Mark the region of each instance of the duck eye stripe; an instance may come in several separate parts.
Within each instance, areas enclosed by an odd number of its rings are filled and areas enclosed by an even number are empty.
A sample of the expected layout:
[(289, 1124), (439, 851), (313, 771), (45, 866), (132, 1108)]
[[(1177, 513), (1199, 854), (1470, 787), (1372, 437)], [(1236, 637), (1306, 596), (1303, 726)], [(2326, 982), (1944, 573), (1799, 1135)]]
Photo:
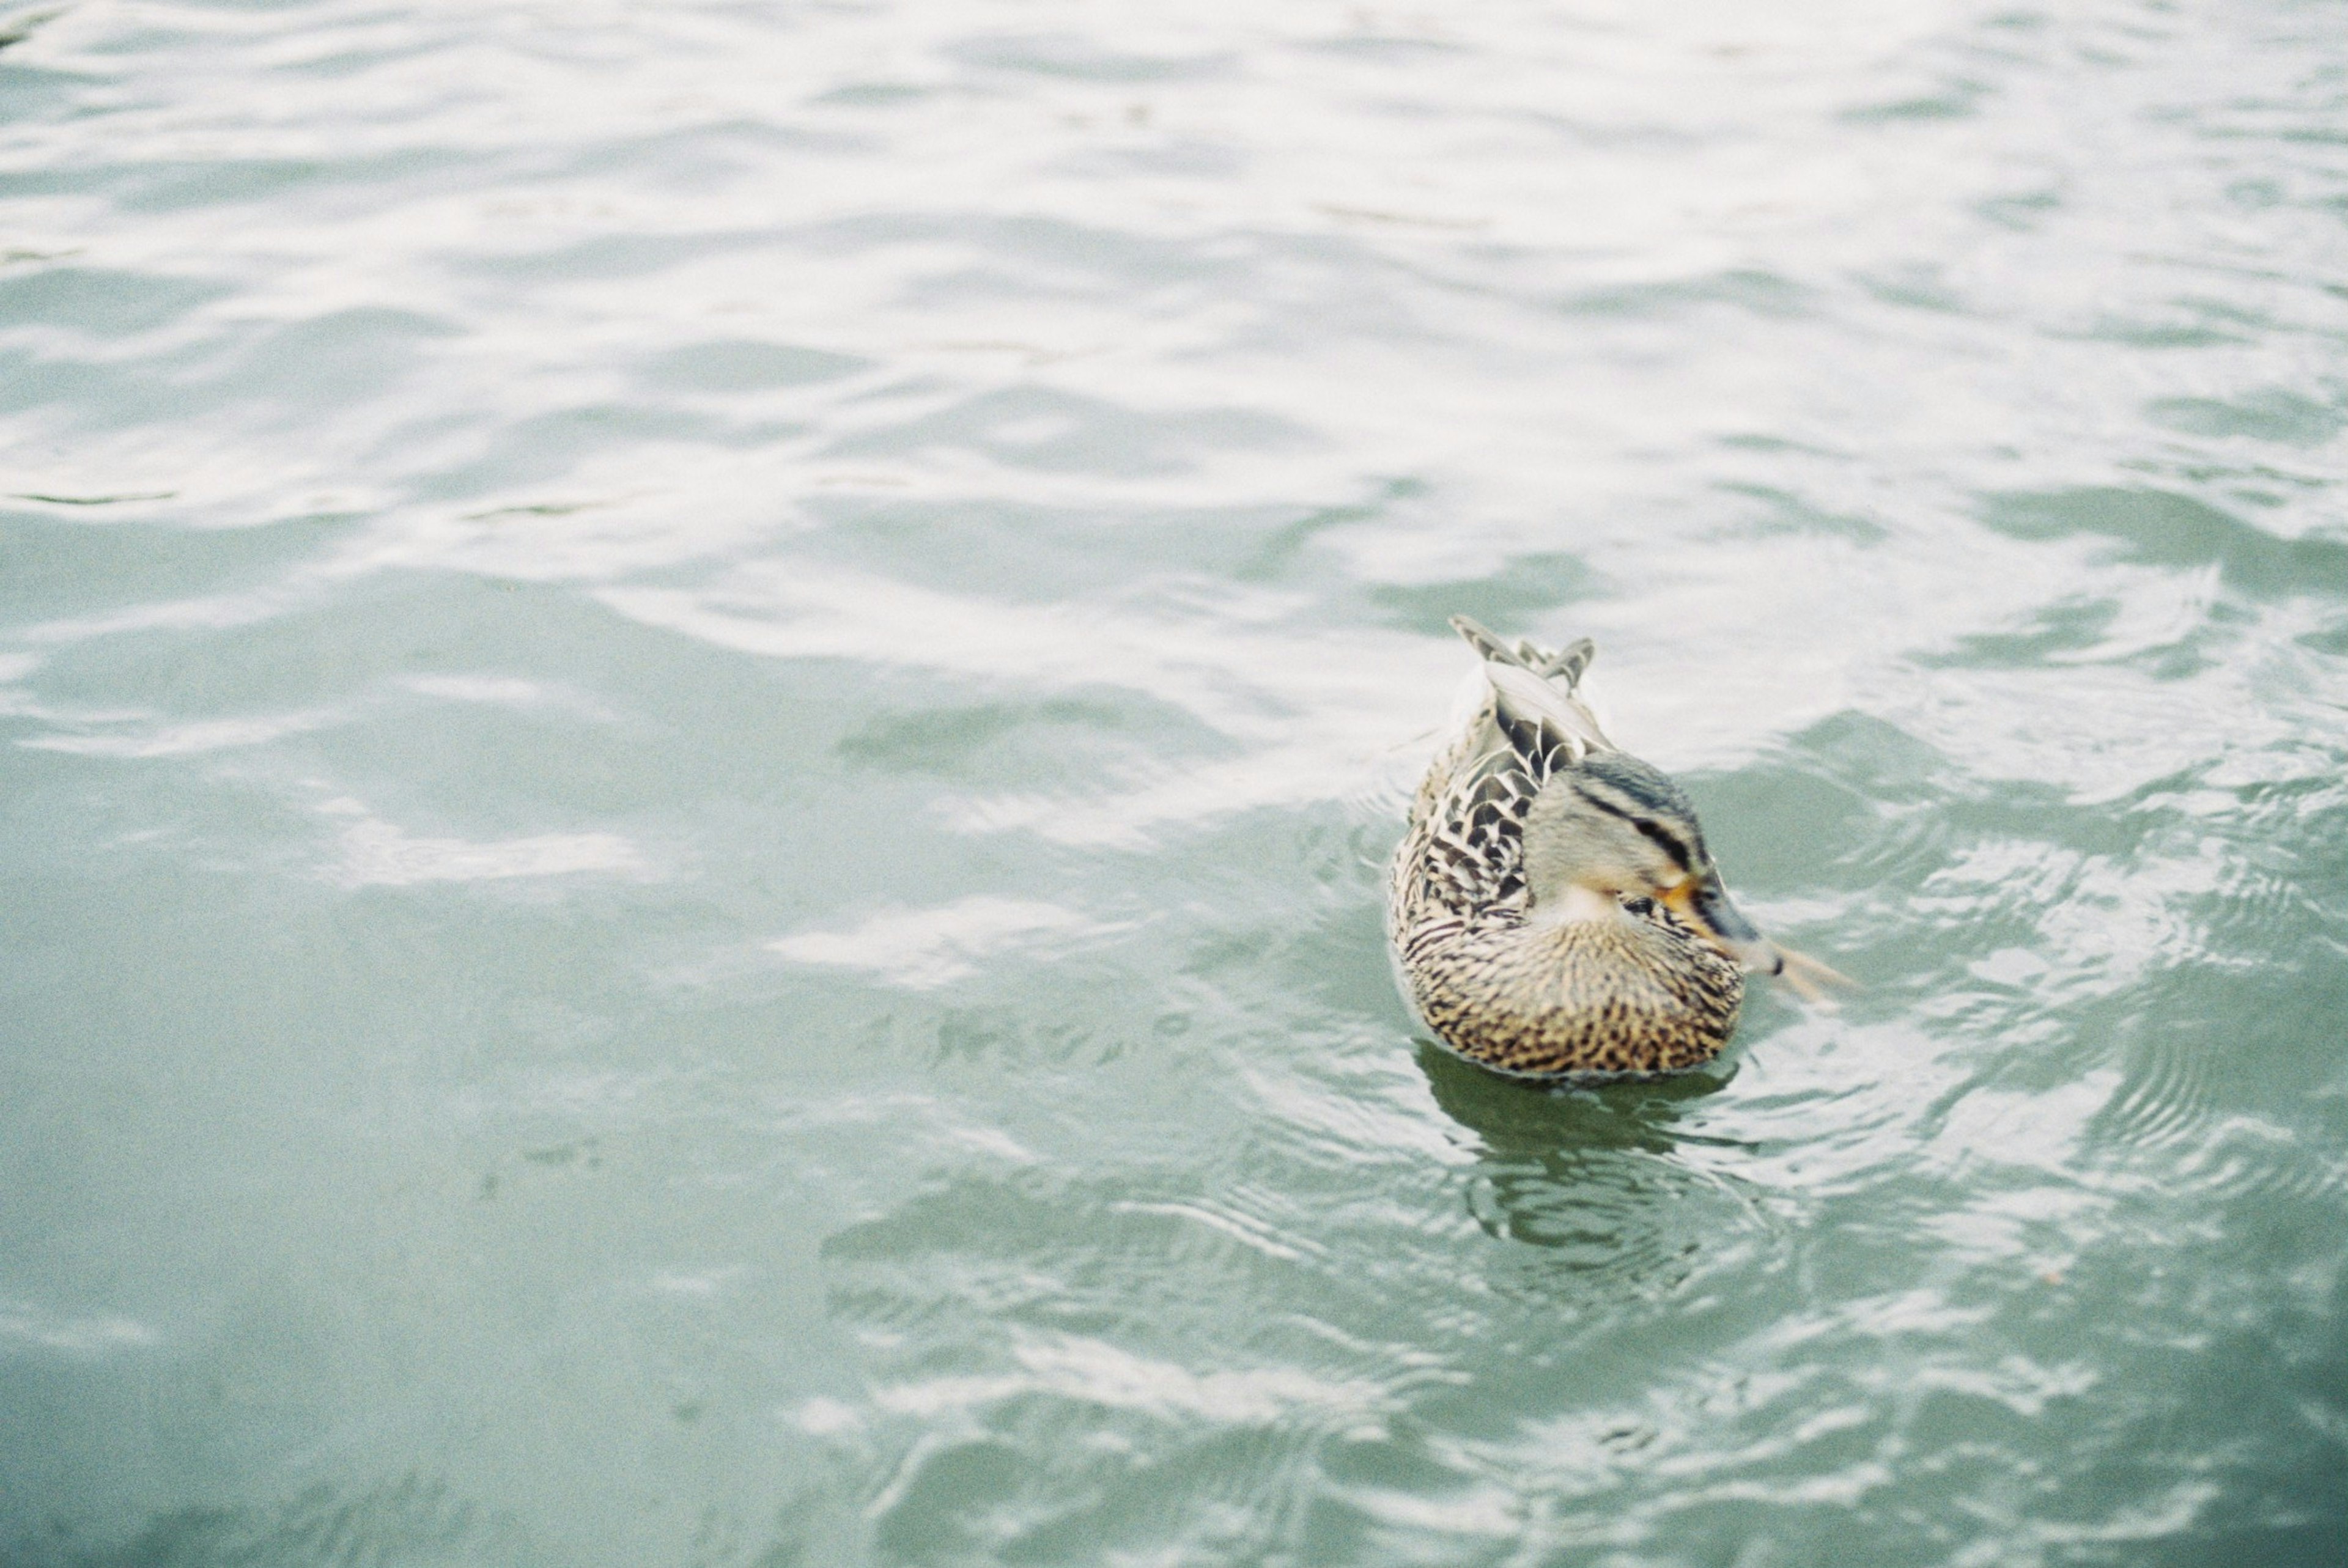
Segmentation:
[(1599, 809), (1627, 822), (1665, 853), (1684, 872), (1694, 876), (1695, 864), (1688, 847), (1675, 835), (1657, 823), (1603, 798), (1585, 786), (1577, 786), (1576, 794)]
[(1694, 870), (1693, 857), (1684, 845), (1674, 835), (1653, 822), (1633, 817), (1632, 825), (1664, 851), (1682, 871), (1694, 876)]

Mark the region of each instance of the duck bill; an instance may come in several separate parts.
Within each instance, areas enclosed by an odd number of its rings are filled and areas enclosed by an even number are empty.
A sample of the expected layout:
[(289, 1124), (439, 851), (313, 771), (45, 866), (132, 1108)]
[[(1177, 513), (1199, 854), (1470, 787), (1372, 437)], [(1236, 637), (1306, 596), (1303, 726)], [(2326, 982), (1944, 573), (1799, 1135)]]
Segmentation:
[(1689, 880), (1663, 899), (1673, 910), (1683, 916), (1725, 955), (1749, 970), (1772, 974), (1782, 973), (1786, 964), (1782, 954), (1734, 907), (1715, 876)]

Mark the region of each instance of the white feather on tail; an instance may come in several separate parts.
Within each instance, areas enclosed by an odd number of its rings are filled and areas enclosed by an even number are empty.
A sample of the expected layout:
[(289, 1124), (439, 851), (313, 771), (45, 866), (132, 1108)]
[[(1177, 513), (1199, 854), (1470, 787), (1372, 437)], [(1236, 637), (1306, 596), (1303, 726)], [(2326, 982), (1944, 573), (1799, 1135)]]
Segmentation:
[(1585, 638), (1551, 655), (1523, 641), (1510, 647), (1467, 616), (1454, 616), (1451, 624), (1483, 659), (1483, 674), (1497, 697), (1500, 717), (1508, 723), (1545, 729), (1566, 746), (1573, 761), (1594, 751), (1617, 750), (1575, 688), (1595, 652), (1594, 644)]

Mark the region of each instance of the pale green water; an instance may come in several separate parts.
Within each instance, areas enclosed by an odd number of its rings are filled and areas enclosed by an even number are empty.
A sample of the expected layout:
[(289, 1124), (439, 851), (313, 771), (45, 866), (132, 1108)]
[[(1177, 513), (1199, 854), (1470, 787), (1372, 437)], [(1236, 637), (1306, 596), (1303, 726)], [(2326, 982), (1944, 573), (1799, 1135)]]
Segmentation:
[[(1238, 5), (81, 3), (0, 56), (0, 1560), (30, 1565), (788, 1564), (2330, 1565), (2348, 1561), (2348, 12), (2336, 4)], [(1380, 951), (1380, 864), (1466, 653), (1442, 629), (1453, 610), (1551, 641), (1589, 631), (1621, 738), (1688, 784), (1746, 910), (1867, 983), (1837, 1015), (1757, 995), (1733, 1063), (1704, 1081), (1557, 1099), (1489, 1080), (1415, 1045)]]

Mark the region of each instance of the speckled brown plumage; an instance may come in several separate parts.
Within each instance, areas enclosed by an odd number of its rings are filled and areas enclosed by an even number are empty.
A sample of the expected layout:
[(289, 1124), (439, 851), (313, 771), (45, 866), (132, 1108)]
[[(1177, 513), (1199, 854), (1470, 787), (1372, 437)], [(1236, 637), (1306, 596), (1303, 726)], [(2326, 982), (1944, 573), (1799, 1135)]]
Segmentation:
[[(1719, 1053), (1734, 1031), (1745, 987), (1739, 967), (1664, 907), (1644, 898), (1624, 897), (1619, 917), (1566, 921), (1535, 917), (1526, 890), (1525, 820), (1545, 787), (1606, 743), (1571, 689), (1588, 658), (1587, 643), (1555, 656), (1521, 643), (1500, 652), (1546, 678), (1562, 679), (1561, 695), (1587, 727), (1529, 723), (1497, 694), (1488, 693), (1462, 733), (1437, 758), (1417, 794), (1391, 871), (1388, 932), (1401, 988), (1428, 1030), (1457, 1053), (1499, 1072), (1542, 1078), (1664, 1073), (1701, 1065)], [(1462, 626), (1473, 643), (1482, 629)]]

